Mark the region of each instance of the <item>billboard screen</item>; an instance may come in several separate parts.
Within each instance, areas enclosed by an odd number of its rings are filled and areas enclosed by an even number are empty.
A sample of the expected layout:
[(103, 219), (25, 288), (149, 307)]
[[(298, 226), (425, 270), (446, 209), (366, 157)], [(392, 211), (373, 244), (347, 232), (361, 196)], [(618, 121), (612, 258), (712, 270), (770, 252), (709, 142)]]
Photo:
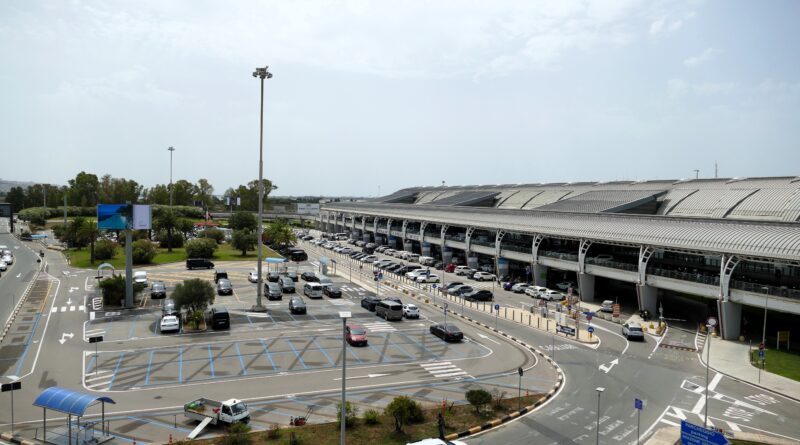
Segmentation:
[(318, 215), (320, 210), (320, 205), (316, 204), (298, 203), (297, 206), (297, 213), (299, 214)]
[(99, 204), (97, 207), (97, 223), (98, 229), (105, 230), (126, 230), (132, 219), (132, 206), (128, 204)]
[(137, 230), (147, 230), (152, 228), (151, 223), (151, 205), (133, 205), (133, 224), (132, 229)]
[(11, 204), (7, 203), (0, 203), (0, 217), (4, 217), (9, 218), (13, 215), (12, 214)]

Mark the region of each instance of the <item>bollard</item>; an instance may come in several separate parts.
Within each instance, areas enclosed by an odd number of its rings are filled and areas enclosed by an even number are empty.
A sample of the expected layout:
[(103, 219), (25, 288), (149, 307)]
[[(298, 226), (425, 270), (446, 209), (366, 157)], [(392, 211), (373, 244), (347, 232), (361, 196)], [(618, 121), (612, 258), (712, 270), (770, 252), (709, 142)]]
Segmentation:
[(172, 444), (173, 440), (171, 432), (169, 436), (169, 442), (167, 443)]
[(528, 325), (531, 326), (531, 316), (532, 315), (528, 314)]

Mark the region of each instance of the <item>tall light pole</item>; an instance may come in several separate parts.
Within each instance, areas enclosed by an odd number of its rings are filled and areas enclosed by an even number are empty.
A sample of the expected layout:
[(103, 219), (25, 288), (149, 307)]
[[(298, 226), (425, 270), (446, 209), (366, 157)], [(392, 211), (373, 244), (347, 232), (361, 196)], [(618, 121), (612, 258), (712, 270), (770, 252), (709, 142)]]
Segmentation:
[(605, 389), (604, 387), (597, 387), (596, 389), (598, 397), (597, 410), (596, 433), (596, 445), (599, 445), (599, 439), (600, 417), (600, 397), (602, 393)]
[(268, 72), (268, 65), (263, 68), (258, 68), (252, 73), (253, 77), (260, 78), (261, 82), (260, 117), (259, 163), (258, 200), (258, 232), (257, 247), (258, 257), (257, 272), (258, 276), (257, 281), (257, 300), (256, 305), (251, 308), (252, 311), (265, 313), (266, 309), (262, 304), (263, 287), (262, 270), (262, 259), (263, 207), (264, 186), (263, 181), (263, 126), (264, 92), (264, 80), (272, 77), (272, 74)]
[(341, 376), (342, 384), (341, 398), (340, 419), (340, 445), (346, 445), (345, 437), (346, 433), (346, 417), (347, 413), (346, 408), (346, 350), (347, 346), (346, 339), (346, 331), (347, 319), (353, 315), (348, 311), (340, 311), (339, 315), (343, 322), (342, 351), (342, 378)]
[(175, 150), (173, 146), (171, 146), (167, 149), (170, 153), (170, 171), (169, 194), (169, 201), (170, 209), (173, 205), (173, 153)]
[(709, 388), (708, 390), (709, 382), (710, 356), (710, 350), (712, 337), (711, 332), (715, 325), (710, 323), (706, 325), (707, 331), (707, 340), (705, 345), (707, 354), (706, 361), (706, 377), (705, 400), (704, 428), (708, 426), (708, 398)]

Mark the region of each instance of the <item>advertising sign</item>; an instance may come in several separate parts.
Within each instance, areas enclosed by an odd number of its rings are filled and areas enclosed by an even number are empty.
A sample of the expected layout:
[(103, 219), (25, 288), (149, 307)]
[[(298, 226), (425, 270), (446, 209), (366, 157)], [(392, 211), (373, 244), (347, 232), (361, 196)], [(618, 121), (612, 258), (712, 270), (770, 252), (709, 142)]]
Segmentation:
[(132, 217), (132, 206), (128, 204), (99, 204), (97, 207), (97, 223), (98, 229), (105, 230), (123, 230), (127, 229)]
[(137, 230), (148, 230), (152, 228), (152, 220), (151, 205), (133, 205), (133, 224), (132, 229)]
[(730, 443), (724, 435), (723, 433), (711, 429), (707, 429), (701, 426), (692, 424), (682, 419), (681, 424), (681, 445), (726, 445)]
[(575, 336), (576, 332), (575, 328), (559, 324), (558, 326), (557, 324), (557, 331), (563, 333), (567, 335), (571, 335)]
[(319, 215), (320, 206), (319, 204), (299, 203), (297, 205), (297, 214)]
[(0, 217), (4, 217), (9, 218), (12, 216), (11, 204), (5, 203), (0, 203)]

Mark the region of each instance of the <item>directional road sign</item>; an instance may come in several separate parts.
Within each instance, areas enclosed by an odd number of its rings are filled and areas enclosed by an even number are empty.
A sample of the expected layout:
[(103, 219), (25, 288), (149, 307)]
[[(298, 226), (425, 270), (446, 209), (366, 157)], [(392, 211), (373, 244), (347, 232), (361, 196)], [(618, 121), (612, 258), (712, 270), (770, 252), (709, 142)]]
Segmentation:
[(730, 443), (724, 435), (723, 433), (697, 425), (692, 424), (682, 419), (681, 424), (681, 444), (686, 445), (728, 445)]
[(635, 409), (642, 410), (643, 408), (643, 401), (637, 398), (636, 397), (634, 404)]
[(499, 304), (495, 304), (494, 307), (494, 308), (497, 312), (498, 310), (499, 312), (500, 306)]
[(587, 329), (587, 330), (589, 333), (593, 333), (594, 332), (594, 328), (593, 326), (589, 326)]

